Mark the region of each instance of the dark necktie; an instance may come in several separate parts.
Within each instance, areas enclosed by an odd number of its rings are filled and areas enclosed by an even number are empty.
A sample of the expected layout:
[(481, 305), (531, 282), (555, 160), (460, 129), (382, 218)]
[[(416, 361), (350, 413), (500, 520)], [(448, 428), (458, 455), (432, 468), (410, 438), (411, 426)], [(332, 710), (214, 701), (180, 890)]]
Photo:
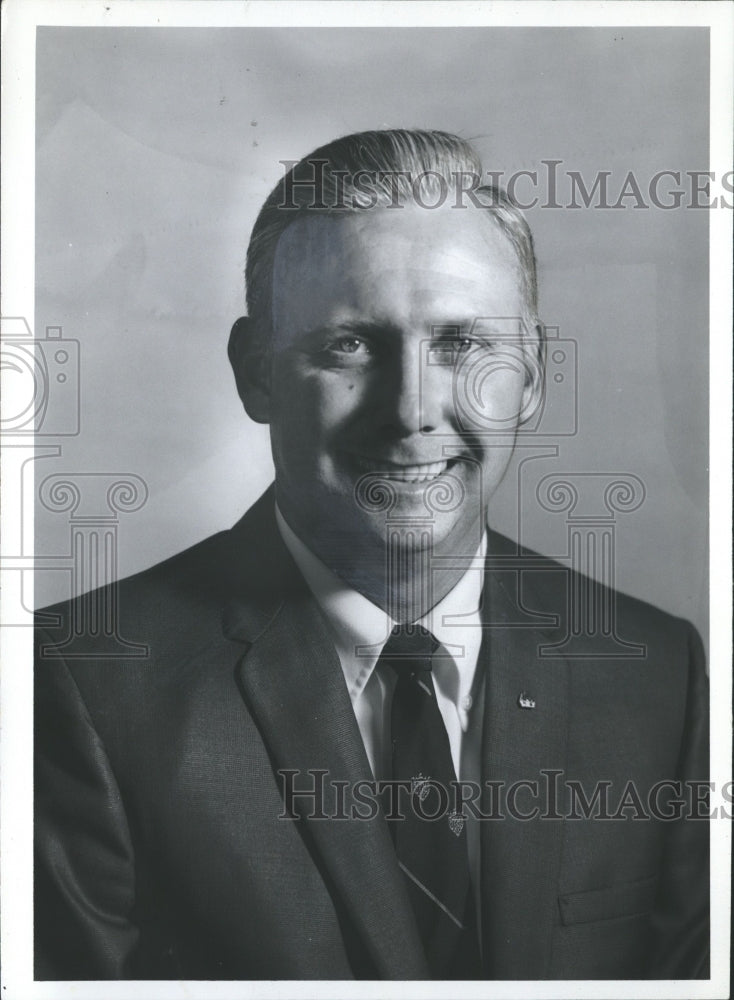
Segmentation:
[(410, 793), (401, 793), (399, 811), (405, 818), (388, 818), (399, 864), (404, 877), (433, 979), (473, 979), (481, 976), (473, 897), (470, 884), (465, 821), (455, 810), (455, 773), (446, 729), (437, 703), (432, 674), (432, 657), (439, 645), (431, 633), (417, 625), (396, 626), (378, 661), (389, 665), (397, 675), (391, 710), (392, 780), (408, 782)]

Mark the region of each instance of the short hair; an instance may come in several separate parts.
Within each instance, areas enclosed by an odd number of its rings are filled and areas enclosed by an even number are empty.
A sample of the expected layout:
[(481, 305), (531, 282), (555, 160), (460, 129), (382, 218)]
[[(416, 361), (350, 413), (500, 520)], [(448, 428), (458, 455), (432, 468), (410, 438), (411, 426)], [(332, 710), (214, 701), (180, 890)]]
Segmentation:
[[(412, 203), (427, 206), (420, 198), (444, 198), (452, 186), (456, 196), (467, 193), (478, 211), (485, 211), (513, 245), (519, 265), (526, 313), (523, 320), (527, 330), (541, 329), (537, 315), (537, 276), (532, 234), (523, 213), (497, 183), (481, 184), (483, 167), (477, 152), (466, 140), (444, 131), (392, 129), (360, 132), (344, 136), (316, 149), (298, 162), (282, 161), (289, 168), (265, 201), (254, 224), (247, 253), (246, 282), (247, 307), (258, 343), (249, 347), (255, 353), (265, 353), (271, 330), (273, 269), (278, 240), (294, 221), (310, 214), (333, 215)], [(463, 178), (472, 178), (471, 191), (463, 186)], [(368, 192), (365, 187), (364, 180), (370, 180)]]

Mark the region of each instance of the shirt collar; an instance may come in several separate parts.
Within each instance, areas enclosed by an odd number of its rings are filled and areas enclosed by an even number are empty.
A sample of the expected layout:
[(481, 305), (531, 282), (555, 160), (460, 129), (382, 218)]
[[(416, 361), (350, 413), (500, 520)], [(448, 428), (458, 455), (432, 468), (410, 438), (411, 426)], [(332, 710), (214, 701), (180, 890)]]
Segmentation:
[[(276, 504), (276, 521), (284, 542), (306, 581), (331, 628), (349, 692), (353, 701), (359, 696), (370, 677), (384, 645), (396, 623), (387, 613), (357, 591), (351, 588), (319, 559), (296, 535), (285, 520)], [(450, 684), (456, 691), (454, 700), (467, 694), (473, 680), (481, 638), (481, 628), (461, 628), (461, 622), (469, 616), (478, 617), (483, 581), (483, 571), (487, 542), (484, 534), (476, 553), (466, 571), (451, 591), (418, 622), (429, 630), (451, 655), (450, 661), (458, 670), (458, 684)], [(438, 681), (442, 672), (440, 655), (433, 667)]]

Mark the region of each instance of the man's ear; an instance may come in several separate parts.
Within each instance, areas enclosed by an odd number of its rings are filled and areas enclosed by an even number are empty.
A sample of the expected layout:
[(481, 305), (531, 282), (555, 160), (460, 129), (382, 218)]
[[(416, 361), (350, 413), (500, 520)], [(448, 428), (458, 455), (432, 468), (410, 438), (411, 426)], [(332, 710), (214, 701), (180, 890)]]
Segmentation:
[(536, 324), (531, 337), (525, 348), (525, 384), (523, 390), (520, 424), (524, 423), (534, 415), (542, 405), (545, 392), (545, 366), (546, 344), (544, 330), (540, 324)]
[(257, 423), (269, 423), (270, 405), (269, 376), (267, 359), (255, 337), (252, 320), (248, 317), (241, 317), (233, 324), (228, 343), (228, 355), (233, 371), (239, 396), (249, 417)]

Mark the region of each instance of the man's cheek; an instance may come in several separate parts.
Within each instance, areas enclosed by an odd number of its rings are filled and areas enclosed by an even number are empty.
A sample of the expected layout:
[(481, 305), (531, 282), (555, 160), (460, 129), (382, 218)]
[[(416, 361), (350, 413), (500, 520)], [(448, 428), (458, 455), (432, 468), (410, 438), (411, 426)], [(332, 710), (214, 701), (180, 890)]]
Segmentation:
[(324, 408), (323, 394), (318, 391), (310, 384), (304, 381), (295, 381), (288, 383), (281, 383), (278, 391), (274, 396), (274, 404), (273, 408), (279, 415), (279, 421), (283, 427), (287, 427), (292, 435), (305, 438), (319, 425)]

